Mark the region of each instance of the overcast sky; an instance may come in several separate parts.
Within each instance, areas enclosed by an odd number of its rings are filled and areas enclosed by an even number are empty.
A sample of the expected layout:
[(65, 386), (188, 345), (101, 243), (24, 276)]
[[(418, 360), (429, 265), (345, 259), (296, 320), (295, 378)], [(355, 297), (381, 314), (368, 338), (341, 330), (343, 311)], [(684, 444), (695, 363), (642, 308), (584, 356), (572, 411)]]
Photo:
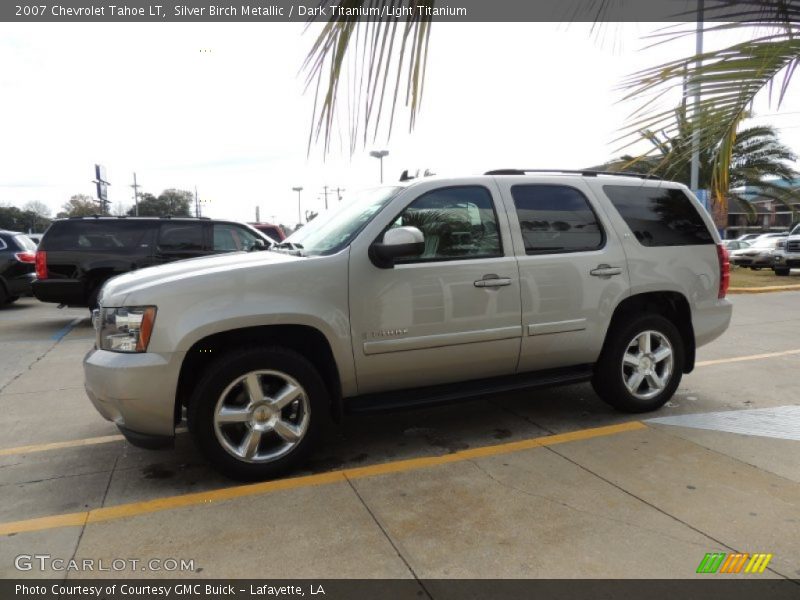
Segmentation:
[[(336, 147), (324, 161), (319, 148), (306, 155), (313, 97), (306, 95), (299, 69), (316, 32), (292, 23), (260, 24), (110, 24), (2, 23), (0, 29), (0, 112), (3, 116), (0, 150), (0, 203), (21, 206), (30, 199), (44, 201), (55, 213), (74, 193), (94, 194), (93, 164), (106, 165), (113, 206), (133, 204), (131, 184), (135, 170), (143, 191), (157, 194), (168, 186), (198, 191), (207, 216), (253, 221), (257, 204), (263, 219), (296, 224), (298, 209), (293, 186), (303, 186), (302, 210), (321, 210), (323, 185), (353, 189), (378, 183), (378, 162), (367, 154), (374, 146), (391, 151), (384, 164), (387, 182), (396, 179), (404, 168), (430, 168), (440, 174), (470, 174), (501, 167), (545, 167), (582, 168), (611, 158), (616, 134), (634, 105), (621, 103), (617, 83), (630, 72), (693, 52), (693, 38), (653, 49), (642, 49), (652, 42), (641, 39), (656, 27), (643, 24), (605, 24), (597, 35), (585, 24), (529, 23), (507, 24), (434, 24), (424, 102), (416, 129), (407, 133), (407, 113), (399, 112), (392, 140), (371, 145), (352, 156)], [(760, 120), (780, 126), (784, 142), (800, 152), (800, 85), (798, 81), (779, 113), (764, 100), (757, 104)]]

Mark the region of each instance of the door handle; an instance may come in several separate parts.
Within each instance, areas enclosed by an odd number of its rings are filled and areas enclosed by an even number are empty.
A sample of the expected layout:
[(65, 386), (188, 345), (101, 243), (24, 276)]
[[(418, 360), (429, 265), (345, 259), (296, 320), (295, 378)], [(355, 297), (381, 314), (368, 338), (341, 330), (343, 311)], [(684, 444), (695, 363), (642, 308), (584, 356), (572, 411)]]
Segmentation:
[(487, 274), (481, 279), (474, 282), (474, 286), (479, 288), (494, 287), (502, 287), (511, 285), (511, 279), (506, 277), (501, 277), (495, 274)]
[(622, 269), (618, 267), (611, 266), (607, 264), (602, 264), (590, 271), (591, 275), (600, 277), (618, 275), (622, 273)]

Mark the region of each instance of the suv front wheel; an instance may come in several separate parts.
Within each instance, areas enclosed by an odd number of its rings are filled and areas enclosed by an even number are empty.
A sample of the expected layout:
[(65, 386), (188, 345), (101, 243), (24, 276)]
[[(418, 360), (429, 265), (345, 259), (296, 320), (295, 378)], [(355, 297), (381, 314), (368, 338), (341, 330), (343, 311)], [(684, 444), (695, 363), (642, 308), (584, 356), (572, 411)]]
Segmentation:
[(627, 323), (618, 323), (609, 331), (607, 341), (596, 367), (592, 383), (595, 390), (604, 401), (621, 411), (635, 413), (646, 412), (658, 409), (671, 398), (678, 386), (682, 377), (685, 353), (682, 338), (674, 324), (663, 316), (651, 314), (631, 318)]
[(313, 365), (302, 356), (288, 349), (274, 348), (247, 348), (227, 354), (213, 364), (196, 387), (189, 404), (188, 426), (198, 445), (211, 462), (227, 475), (236, 479), (251, 480), (275, 477), (298, 466), (304, 461), (319, 435), (327, 412), (328, 398), (326, 387)]

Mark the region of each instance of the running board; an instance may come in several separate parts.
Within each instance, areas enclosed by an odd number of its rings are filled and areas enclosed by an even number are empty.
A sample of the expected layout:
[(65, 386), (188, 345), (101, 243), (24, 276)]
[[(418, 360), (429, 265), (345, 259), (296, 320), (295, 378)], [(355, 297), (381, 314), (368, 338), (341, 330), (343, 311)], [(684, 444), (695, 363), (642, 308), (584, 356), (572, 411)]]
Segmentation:
[(564, 368), (448, 384), (386, 392), (373, 393), (344, 399), (343, 405), (345, 414), (355, 414), (381, 412), (419, 408), (485, 397), (490, 395), (522, 390), (578, 383), (590, 380), (593, 373), (593, 365), (582, 365), (574, 367)]

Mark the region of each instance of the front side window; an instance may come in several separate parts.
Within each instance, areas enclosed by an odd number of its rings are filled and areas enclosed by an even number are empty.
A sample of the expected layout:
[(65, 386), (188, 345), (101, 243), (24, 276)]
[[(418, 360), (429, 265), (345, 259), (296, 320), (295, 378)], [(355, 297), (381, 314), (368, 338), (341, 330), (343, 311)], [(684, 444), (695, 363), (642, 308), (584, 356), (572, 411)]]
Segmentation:
[(161, 251), (171, 252), (192, 251), (199, 251), (203, 249), (203, 232), (201, 223), (170, 223), (168, 224), (162, 224), (158, 242), (158, 246)]
[(242, 227), (233, 224), (223, 223), (213, 223), (213, 248), (215, 252), (251, 251), (255, 246), (257, 239), (261, 239), (253, 233)]
[(636, 186), (605, 185), (603, 190), (642, 246), (650, 247), (713, 244), (714, 240), (705, 223), (686, 194), (680, 189)]
[(412, 226), (417, 228), (424, 234), (425, 250), (421, 256), (397, 261), (398, 263), (492, 257), (503, 256), (496, 214), (491, 194), (486, 188), (479, 186), (464, 186), (437, 189), (424, 194), (411, 203), (391, 226)]
[(213, 248), (215, 252), (232, 252), (237, 251), (240, 249), (237, 243), (237, 239), (234, 231), (231, 226), (220, 224), (214, 224), (213, 229)]
[(597, 218), (586, 197), (577, 189), (562, 185), (515, 185), (511, 189), (524, 243), (526, 254), (538, 254), (561, 253), (596, 250), (604, 244), (604, 235)]

